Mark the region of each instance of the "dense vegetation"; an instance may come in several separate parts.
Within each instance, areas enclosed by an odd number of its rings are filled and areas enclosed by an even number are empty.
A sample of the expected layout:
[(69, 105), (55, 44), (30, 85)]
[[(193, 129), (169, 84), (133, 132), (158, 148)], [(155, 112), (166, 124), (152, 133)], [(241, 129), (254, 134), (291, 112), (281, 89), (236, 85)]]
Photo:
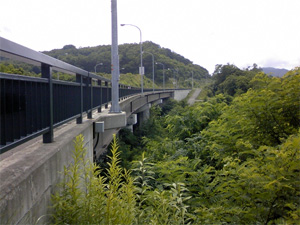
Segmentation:
[[(150, 118), (134, 135), (124, 129), (120, 134), (120, 154), (115, 142), (106, 171), (107, 176), (99, 175), (99, 170), (94, 170), (94, 176), (86, 178), (90, 173), (83, 172), (86, 184), (73, 183), (80, 180), (76, 171), (66, 170), (70, 179), (65, 183), (63, 195), (56, 195), (55, 208), (57, 210), (56, 223), (112, 224), (116, 223), (125, 224), (252, 224), (297, 224), (300, 219), (300, 134), (299, 130), (300, 108), (300, 67), (290, 71), (282, 78), (272, 77), (258, 71), (241, 71), (230, 65), (219, 66), (213, 78), (220, 86), (213, 84), (206, 90), (210, 97), (189, 107), (185, 102), (178, 103), (171, 101), (162, 107), (153, 107)], [(245, 79), (250, 81), (245, 89), (236, 84)], [(234, 92), (229, 92), (227, 87), (233, 87)], [(80, 192), (82, 185), (89, 188)], [(121, 164), (131, 171), (121, 169)], [(227, 69), (233, 69), (227, 74)], [(92, 198), (92, 193), (97, 195)], [(97, 217), (97, 221), (91, 219)]]
[(11, 74), (25, 75), (27, 76), (40, 77), (40, 68), (36, 66), (32, 66), (27, 64), (22, 64), (22, 67), (19, 63), (19, 65), (15, 65), (12, 63), (10, 63), (7, 59), (5, 60), (1, 60), (4, 61), (0, 63), (0, 72)]

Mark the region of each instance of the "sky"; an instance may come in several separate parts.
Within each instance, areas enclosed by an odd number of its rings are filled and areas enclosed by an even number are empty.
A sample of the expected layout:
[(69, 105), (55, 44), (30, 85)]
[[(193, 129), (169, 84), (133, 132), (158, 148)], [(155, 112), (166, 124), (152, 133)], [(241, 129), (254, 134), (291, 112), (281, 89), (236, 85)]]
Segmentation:
[[(139, 27), (142, 32), (142, 41), (151, 41), (164, 48), (168, 48), (197, 64), (207, 69), (212, 74), (216, 64), (233, 64), (243, 69), (256, 63), (260, 67), (272, 67), (290, 69), (300, 66), (300, 0), (118, 0), (118, 24), (132, 24)], [(111, 0), (0, 0), (0, 36), (37, 51), (43, 51), (62, 48), (64, 45), (73, 44), (76, 48), (111, 44)], [(118, 26), (118, 44), (129, 43), (139, 43), (140, 39), (139, 30), (131, 26)]]

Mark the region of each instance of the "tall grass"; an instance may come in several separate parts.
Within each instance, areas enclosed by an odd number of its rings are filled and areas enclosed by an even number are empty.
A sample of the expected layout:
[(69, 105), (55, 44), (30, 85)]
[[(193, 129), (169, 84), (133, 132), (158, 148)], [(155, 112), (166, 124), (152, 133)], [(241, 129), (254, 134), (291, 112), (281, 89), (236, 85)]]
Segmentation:
[(115, 136), (113, 140), (111, 161), (106, 172), (107, 177), (101, 176), (99, 167), (89, 161), (86, 157), (86, 150), (83, 145), (84, 141), (84, 137), (80, 134), (74, 141), (75, 148), (73, 157), (74, 163), (69, 166), (64, 168), (64, 178), (60, 185), (60, 191), (52, 196), (52, 200), (55, 213), (53, 216), (54, 224), (130, 224), (134, 223), (135, 215), (135, 199), (133, 181), (128, 171), (123, 171), (119, 164), (120, 162), (117, 142)]
[(120, 155), (119, 148), (115, 135), (111, 147), (111, 156), (109, 156), (108, 168), (104, 172), (105, 175), (101, 175), (101, 171), (99, 167), (91, 162), (86, 156), (86, 150), (84, 147), (84, 136), (78, 135), (74, 142), (75, 149), (73, 155), (74, 163), (65, 168), (63, 173), (64, 177), (59, 186), (59, 191), (52, 196), (53, 207), (55, 212), (53, 215), (53, 224), (142, 224), (186, 224), (189, 220), (187, 212), (187, 206), (183, 203), (190, 198), (186, 194), (187, 190), (183, 184), (175, 183), (171, 185), (165, 184), (166, 190), (159, 190), (150, 184), (154, 178), (152, 176), (151, 168), (155, 164), (148, 163), (143, 155), (138, 167), (133, 171), (137, 172), (135, 179), (131, 176), (130, 172), (120, 166)]

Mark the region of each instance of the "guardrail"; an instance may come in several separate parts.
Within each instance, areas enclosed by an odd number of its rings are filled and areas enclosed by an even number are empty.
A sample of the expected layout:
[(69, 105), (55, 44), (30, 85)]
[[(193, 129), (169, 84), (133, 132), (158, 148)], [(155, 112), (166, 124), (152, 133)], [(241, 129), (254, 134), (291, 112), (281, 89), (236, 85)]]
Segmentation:
[[(82, 123), (83, 114), (86, 113), (88, 118), (92, 118), (92, 113), (96, 108), (100, 113), (102, 106), (108, 107), (109, 102), (111, 102), (111, 81), (107, 79), (51, 57), (0, 37), (0, 56), (15, 59), (19, 61), (41, 66), (41, 78), (28, 77), (26, 76), (0, 73), (0, 139), (0, 154), (39, 135), (43, 135), (43, 143), (49, 143), (53, 142), (53, 129), (75, 118), (78, 124)], [(76, 78), (76, 82), (69, 82), (52, 79), (52, 70), (73, 74)], [(141, 89), (119, 84), (119, 98), (139, 93)], [(144, 89), (145, 93), (153, 89)]]

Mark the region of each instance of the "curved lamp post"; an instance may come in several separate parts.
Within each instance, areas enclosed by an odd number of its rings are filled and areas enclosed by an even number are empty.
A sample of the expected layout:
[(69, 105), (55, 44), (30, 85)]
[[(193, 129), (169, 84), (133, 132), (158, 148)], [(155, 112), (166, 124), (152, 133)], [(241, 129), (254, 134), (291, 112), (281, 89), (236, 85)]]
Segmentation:
[(97, 66), (102, 65), (103, 65), (103, 63), (99, 63), (97, 64), (96, 64), (94, 68), (95, 69), (95, 73), (96, 75), (96, 70)]
[(192, 76), (192, 90), (194, 88), (194, 84), (193, 79), (194, 72), (192, 71), (191, 70)]
[(173, 72), (174, 75), (174, 79), (173, 77), (174, 81), (173, 83), (174, 85), (174, 91), (176, 88), (176, 82), (177, 84), (175, 74), (176, 72), (178, 77), (178, 68), (174, 69), (170, 68), (168, 68), (168, 70), (172, 70), (174, 73)]
[(141, 63), (139, 71), (141, 76), (141, 94), (143, 94), (143, 77), (144, 73), (143, 62), (143, 58), (142, 53), (143, 55), (142, 44), (142, 34), (141, 30), (138, 26), (130, 24), (121, 24), (121, 26), (127, 26), (125, 25), (132, 26), (138, 29), (140, 33), (140, 65)]
[(153, 55), (152, 56), (152, 73), (153, 87), (153, 93), (154, 91), (154, 55), (152, 53), (145, 51), (143, 52), (146, 53)]
[(159, 64), (163, 66), (163, 89), (165, 92), (165, 67), (163, 63), (157, 62), (155, 63), (158, 64)]

